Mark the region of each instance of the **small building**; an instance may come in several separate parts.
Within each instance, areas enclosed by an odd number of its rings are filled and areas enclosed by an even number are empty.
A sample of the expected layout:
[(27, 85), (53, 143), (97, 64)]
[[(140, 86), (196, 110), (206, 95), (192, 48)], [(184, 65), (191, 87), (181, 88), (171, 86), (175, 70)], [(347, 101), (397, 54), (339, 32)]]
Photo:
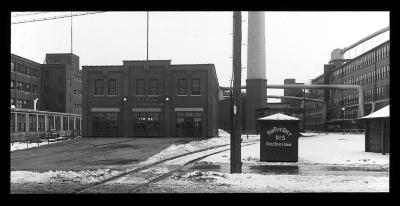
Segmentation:
[(390, 151), (390, 105), (389, 105), (377, 111), (359, 119), (365, 123), (365, 152), (382, 152), (382, 154), (389, 153)]

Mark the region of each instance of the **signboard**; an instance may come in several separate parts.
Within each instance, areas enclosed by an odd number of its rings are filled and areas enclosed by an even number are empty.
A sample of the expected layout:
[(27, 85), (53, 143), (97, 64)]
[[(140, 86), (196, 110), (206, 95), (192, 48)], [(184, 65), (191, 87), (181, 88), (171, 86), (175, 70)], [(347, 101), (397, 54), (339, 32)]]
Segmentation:
[(163, 107), (165, 106), (165, 102), (162, 101), (161, 98), (157, 97), (135, 97), (131, 106), (135, 108), (144, 107)]
[(260, 146), (260, 162), (298, 162), (298, 139), (299, 135), (298, 126), (299, 121), (288, 121), (272, 120), (267, 121), (261, 121)]

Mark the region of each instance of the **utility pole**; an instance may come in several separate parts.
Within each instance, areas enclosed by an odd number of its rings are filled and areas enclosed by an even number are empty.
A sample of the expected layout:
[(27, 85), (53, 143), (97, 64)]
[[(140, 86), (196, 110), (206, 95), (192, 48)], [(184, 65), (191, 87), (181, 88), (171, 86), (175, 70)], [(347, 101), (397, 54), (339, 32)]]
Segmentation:
[(71, 14), (71, 18), (70, 23), (71, 29), (70, 27), (71, 35), (71, 55), (73, 52), (73, 26), (72, 15), (72, 11)]
[(241, 67), (241, 50), (242, 38), (241, 34), (242, 30), (241, 26), (242, 20), (240, 11), (234, 11), (233, 14), (233, 72), (234, 76), (233, 89), (233, 126), (231, 134), (231, 173), (242, 173), (241, 150), (241, 136), (242, 132), (241, 117)]
[(303, 132), (305, 133), (306, 117), (306, 106), (305, 93), (305, 89), (303, 89)]

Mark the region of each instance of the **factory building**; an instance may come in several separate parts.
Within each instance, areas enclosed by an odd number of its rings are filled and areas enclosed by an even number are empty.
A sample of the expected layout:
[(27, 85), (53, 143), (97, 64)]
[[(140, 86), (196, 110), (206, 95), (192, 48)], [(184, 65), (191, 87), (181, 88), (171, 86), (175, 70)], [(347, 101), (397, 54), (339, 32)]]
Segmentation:
[[(390, 104), (390, 40), (389, 40), (352, 59), (337, 59), (333, 58), (328, 64), (324, 65), (324, 73), (312, 80), (312, 84), (339, 85), (361, 85), (364, 90), (364, 105), (365, 109), (364, 114), (367, 115)], [(330, 130), (341, 129), (356, 129), (361, 127), (354, 121), (358, 116), (358, 93), (353, 90), (316, 90), (311, 92), (312, 98), (323, 99), (326, 103), (326, 117), (323, 117), (324, 107), (319, 103), (307, 103), (306, 116), (306, 124), (309, 129), (326, 129)], [(334, 57), (334, 51), (331, 56)]]
[(83, 66), (83, 119), (82, 126), (84, 130), (83, 135), (89, 137), (96, 137), (100, 136), (113, 137), (211, 137), (218, 135), (218, 106), (219, 84), (213, 64), (199, 64), (171, 65), (171, 60), (150, 60), (148, 61), (123, 61), (123, 65), (97, 66)]

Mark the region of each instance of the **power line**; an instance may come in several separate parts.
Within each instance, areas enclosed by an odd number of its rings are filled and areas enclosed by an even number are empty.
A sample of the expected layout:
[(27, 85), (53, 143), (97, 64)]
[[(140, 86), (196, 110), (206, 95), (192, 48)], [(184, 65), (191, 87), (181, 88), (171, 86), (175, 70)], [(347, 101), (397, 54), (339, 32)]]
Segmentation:
[(29, 16), (42, 14), (46, 13), (50, 13), (48, 12), (35, 12), (29, 13), (23, 12), (25, 13), (18, 13), (10, 16), (13, 18), (14, 17)]
[(61, 16), (49, 17), (45, 18), (33, 19), (29, 20), (25, 20), (13, 22), (10, 24), (18, 24), (25, 23), (36, 22), (40, 21), (53, 20), (57, 19), (70, 17), (77, 16), (89, 15), (92, 14), (102, 13), (105, 11), (100, 11), (102, 12), (89, 12), (83, 13), (69, 14)]

